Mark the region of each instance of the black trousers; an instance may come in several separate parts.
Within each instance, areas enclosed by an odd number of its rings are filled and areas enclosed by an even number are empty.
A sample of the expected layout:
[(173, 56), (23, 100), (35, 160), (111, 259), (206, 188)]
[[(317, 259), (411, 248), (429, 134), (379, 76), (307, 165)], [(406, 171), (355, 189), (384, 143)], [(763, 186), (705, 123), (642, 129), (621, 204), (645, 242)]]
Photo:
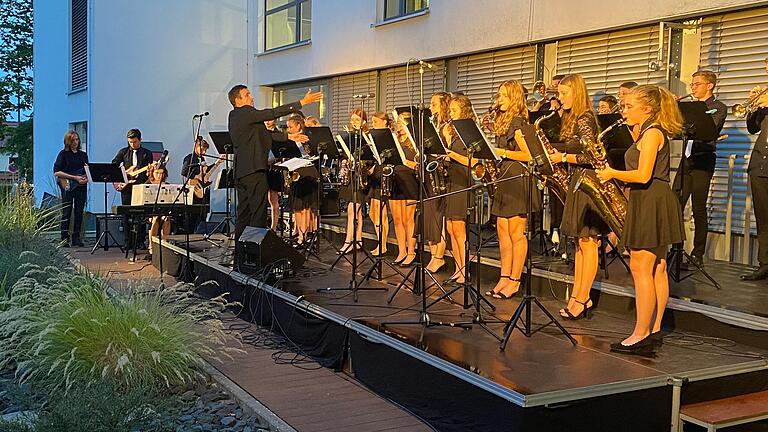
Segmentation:
[(86, 186), (82, 185), (67, 192), (61, 189), (62, 200), (61, 233), (61, 240), (70, 240), (69, 232), (72, 216), (73, 206), (74, 208), (74, 224), (72, 228), (72, 240), (80, 240), (80, 236), (82, 224), (84, 208), (87, 195), (87, 190)]
[(681, 162), (680, 168), (674, 182), (673, 188), (676, 194), (680, 199), (681, 207), (684, 208), (690, 197), (691, 200), (693, 217), (695, 226), (693, 248), (690, 254), (699, 257), (703, 257), (705, 253), (708, 230), (707, 200), (714, 171), (699, 169), (691, 166), (684, 158)]
[(768, 265), (768, 177), (761, 177), (755, 176), (750, 173), (749, 177), (750, 179), (755, 218), (757, 226), (758, 246), (758, 259), (760, 266), (764, 266)]
[[(123, 226), (125, 246), (131, 250), (133, 247), (131, 232), (131, 220), (129, 216), (125, 215), (123, 218)], [(146, 221), (143, 219), (138, 221), (133, 221), (136, 225), (136, 239), (138, 244), (145, 243), (146, 237)], [(132, 189), (133, 185), (128, 185), (127, 188), (121, 191), (121, 201), (123, 205), (131, 205)]]
[(247, 226), (266, 228), (267, 224), (268, 188), (268, 184), (266, 171), (260, 171), (236, 180), (237, 200), (237, 211), (235, 225), (235, 239), (238, 239)]

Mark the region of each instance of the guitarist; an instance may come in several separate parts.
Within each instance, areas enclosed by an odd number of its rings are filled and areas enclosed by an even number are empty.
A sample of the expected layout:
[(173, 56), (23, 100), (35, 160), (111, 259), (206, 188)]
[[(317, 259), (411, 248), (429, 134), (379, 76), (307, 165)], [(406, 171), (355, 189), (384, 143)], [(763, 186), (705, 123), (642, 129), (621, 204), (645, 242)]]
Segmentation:
[[(225, 159), (221, 158), (212, 166), (207, 166), (205, 161), (207, 152), (209, 148), (208, 142), (199, 135), (195, 143), (194, 152), (187, 155), (183, 160), (181, 172), (182, 177), (189, 180), (190, 190), (196, 191), (193, 200), (193, 204), (210, 204), (210, 189), (207, 184), (213, 170)], [(190, 233), (194, 231), (199, 222), (204, 219), (204, 214), (190, 215), (188, 228)], [(201, 190), (204, 191), (202, 196), (197, 192)]]
[[(87, 195), (87, 178), (85, 174), (85, 167), (88, 163), (88, 156), (80, 150), (81, 141), (78, 132), (71, 130), (66, 132), (63, 139), (64, 149), (59, 152), (53, 167), (54, 175), (61, 191), (62, 205), (61, 230), (61, 240), (64, 247), (74, 246), (79, 247), (84, 246), (80, 237), (84, 208)], [(69, 234), (70, 223), (73, 204), (74, 206), (74, 223), (72, 230), (71, 242)]]
[[(130, 205), (131, 203), (133, 184), (139, 184), (146, 183), (148, 178), (145, 170), (138, 174), (133, 173), (149, 166), (153, 161), (152, 153), (141, 146), (141, 131), (138, 129), (130, 129), (127, 133), (127, 146), (120, 149), (112, 161), (112, 163), (118, 164), (122, 163), (125, 169), (129, 179), (129, 183), (120, 186), (118, 190), (121, 192), (121, 200), (123, 205)], [(126, 244), (130, 249), (133, 245), (130, 244), (130, 227), (128, 218), (126, 215), (123, 221)], [(144, 224), (139, 224), (138, 229), (137, 237), (139, 244), (143, 243), (146, 234)]]

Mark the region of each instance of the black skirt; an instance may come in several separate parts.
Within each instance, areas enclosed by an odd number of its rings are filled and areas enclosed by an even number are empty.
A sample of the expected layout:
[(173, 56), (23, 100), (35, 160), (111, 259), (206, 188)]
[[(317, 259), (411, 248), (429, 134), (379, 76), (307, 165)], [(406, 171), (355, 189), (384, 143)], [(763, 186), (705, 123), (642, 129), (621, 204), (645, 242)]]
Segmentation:
[(284, 191), (284, 179), (281, 170), (275, 169), (275, 168), (267, 170), (267, 179), (269, 190), (273, 191), (282, 192)]
[[(434, 244), (439, 243), (443, 237), (445, 222), (444, 216), (445, 210), (445, 197), (424, 202), (424, 237), (425, 241)], [(426, 187), (427, 196), (430, 197), (437, 195), (432, 189), (428, 181)]]
[(405, 166), (396, 166), (394, 170), (393, 189), (391, 199), (396, 200), (417, 200), (419, 195), (419, 183), (415, 171)]
[(531, 212), (537, 212), (541, 210), (542, 205), (540, 192), (535, 186), (535, 181), (532, 195), (529, 199), (529, 191), (530, 178), (526, 175), (527, 171), (520, 163), (510, 160), (503, 160), (498, 168), (499, 180), (510, 178), (514, 179), (498, 183), (491, 210), (492, 215), (503, 218), (508, 218), (521, 215), (525, 216), (528, 212), (528, 204), (530, 198), (531, 200)]
[[(589, 196), (580, 190), (575, 189), (580, 174), (580, 170), (576, 170), (571, 176), (571, 180), (565, 202), (561, 227), (561, 233), (567, 236), (580, 238), (600, 235), (609, 233), (610, 229), (603, 219)], [(585, 175), (589, 175), (597, 178), (594, 170), (590, 169), (586, 169)]]
[[(472, 204), (470, 192), (458, 193), (448, 195), (445, 199), (445, 218), (451, 220), (467, 220), (468, 203)], [(461, 190), (473, 185), (475, 181), (468, 179), (467, 167), (457, 162), (451, 160), (448, 168), (447, 191), (450, 192)]]
[(668, 182), (654, 179), (647, 185), (633, 186), (630, 192), (627, 212), (621, 244), (632, 249), (643, 249), (652, 250), (657, 254), (664, 254), (669, 245), (685, 241), (685, 235), (681, 209), (678, 199), (671, 189)]

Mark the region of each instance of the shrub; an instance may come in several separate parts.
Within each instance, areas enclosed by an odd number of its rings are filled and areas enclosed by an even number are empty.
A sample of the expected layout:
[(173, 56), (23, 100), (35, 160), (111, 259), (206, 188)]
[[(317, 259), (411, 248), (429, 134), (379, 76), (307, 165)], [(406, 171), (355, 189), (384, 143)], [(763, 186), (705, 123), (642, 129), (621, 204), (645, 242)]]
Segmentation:
[(67, 390), (78, 384), (111, 378), (121, 390), (136, 387), (160, 388), (191, 383), (199, 373), (197, 367), (203, 354), (211, 357), (228, 356), (233, 350), (225, 347), (235, 337), (226, 333), (217, 315), (228, 305), (223, 296), (204, 302), (195, 297), (190, 286), (181, 284), (168, 288), (143, 290), (134, 288), (132, 292), (113, 294), (103, 280), (89, 273), (69, 274), (50, 267), (42, 268), (31, 266), (26, 275), (17, 282), (10, 297), (0, 303), (0, 368), (16, 365), (19, 382), (33, 382), (46, 388)]
[(57, 218), (60, 212), (60, 205), (47, 209), (41, 209), (35, 208), (34, 196), (29, 188), (21, 186), (16, 192), (0, 198), (0, 242), (16, 237), (27, 238), (44, 232), (53, 230), (56, 226)]

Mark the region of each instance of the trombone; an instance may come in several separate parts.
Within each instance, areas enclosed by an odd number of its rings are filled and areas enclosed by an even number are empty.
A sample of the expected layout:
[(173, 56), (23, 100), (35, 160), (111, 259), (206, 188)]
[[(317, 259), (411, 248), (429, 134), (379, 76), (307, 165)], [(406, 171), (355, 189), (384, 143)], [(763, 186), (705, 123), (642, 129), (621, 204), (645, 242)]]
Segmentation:
[(768, 87), (765, 87), (747, 100), (744, 104), (737, 104), (732, 107), (731, 112), (735, 117), (739, 118), (743, 118), (757, 110), (759, 108), (758, 103), (759, 99), (767, 93), (768, 93)]

